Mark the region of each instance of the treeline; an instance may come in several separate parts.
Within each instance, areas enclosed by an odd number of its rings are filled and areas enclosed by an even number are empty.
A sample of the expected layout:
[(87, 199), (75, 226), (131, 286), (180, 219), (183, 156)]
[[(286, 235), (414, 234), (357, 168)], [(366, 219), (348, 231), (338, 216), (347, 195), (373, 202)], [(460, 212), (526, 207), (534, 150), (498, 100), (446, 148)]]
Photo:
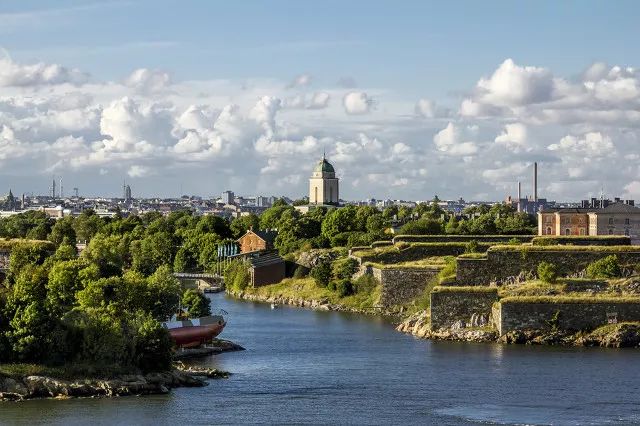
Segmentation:
[[(172, 342), (160, 322), (169, 319), (181, 303), (189, 316), (196, 317), (210, 313), (209, 299), (192, 290), (184, 291), (172, 274), (177, 262), (192, 268), (209, 265), (217, 255), (217, 243), (233, 235), (228, 222), (216, 217), (195, 217), (187, 212), (174, 213), (165, 218), (158, 214), (109, 219), (103, 219), (88, 211), (76, 218), (65, 218), (54, 222), (40, 213), (31, 212), (0, 220), (0, 228), (4, 237), (49, 239), (53, 244), (25, 241), (21, 243), (13, 242), (6, 276), (0, 287), (0, 362), (24, 362), (54, 365), (80, 365), (93, 372), (136, 371), (164, 370), (170, 367)], [(86, 249), (78, 257), (74, 243), (81, 238), (89, 241)]]

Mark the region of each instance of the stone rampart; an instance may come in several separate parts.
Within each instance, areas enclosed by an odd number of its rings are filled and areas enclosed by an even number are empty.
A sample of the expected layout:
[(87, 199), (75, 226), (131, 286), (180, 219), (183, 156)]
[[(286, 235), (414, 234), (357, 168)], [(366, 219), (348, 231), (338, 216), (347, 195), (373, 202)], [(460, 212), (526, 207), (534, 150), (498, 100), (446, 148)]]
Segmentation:
[(409, 267), (387, 268), (378, 268), (369, 266), (365, 266), (360, 269), (365, 273), (370, 273), (381, 283), (381, 291), (380, 304), (384, 307), (386, 307), (408, 303), (423, 294), (429, 283), (436, 278), (441, 268), (436, 267), (428, 268), (413, 268)]
[(631, 245), (630, 237), (624, 236), (613, 235), (611, 236), (541, 236), (533, 238), (530, 242), (535, 246), (562, 245), (593, 246), (612, 246)]
[[(417, 243), (400, 245), (396, 245), (392, 247), (384, 247), (377, 251), (369, 250), (351, 252), (352, 257), (356, 258), (361, 264), (368, 262), (387, 264), (391, 264), (421, 260), (428, 257), (443, 256), (457, 256), (464, 253), (467, 248), (467, 243), (453, 242), (448, 243)], [(486, 251), (490, 246), (490, 244), (480, 243), (477, 248), (482, 251)]]
[(430, 296), (430, 306), (431, 330), (435, 331), (446, 328), (450, 328), (455, 323), (462, 321), (464, 326), (472, 326), (471, 321), (472, 317), (484, 317), (485, 321), (490, 322), (490, 318), (492, 311), (492, 306), (498, 299), (497, 288), (479, 287), (470, 288), (458, 287), (436, 287)]
[(522, 243), (529, 243), (536, 235), (397, 235), (392, 240), (394, 244), (401, 242), (410, 242), (439, 243), (456, 242), (467, 243), (473, 241), (480, 243), (507, 244), (512, 240), (516, 240)]
[(606, 300), (589, 302), (588, 300), (578, 303), (552, 303), (526, 302), (526, 298), (520, 298), (520, 301), (514, 302), (507, 298), (496, 305), (493, 315), (494, 324), (500, 335), (516, 330), (550, 330), (554, 328), (569, 331), (591, 330), (613, 321), (621, 322), (634, 321), (640, 321), (640, 298), (637, 302)]
[(640, 263), (640, 247), (628, 246), (623, 250), (618, 247), (577, 247), (573, 250), (567, 246), (559, 246), (557, 250), (552, 247), (545, 247), (527, 246), (520, 249), (509, 248), (505, 249), (495, 248), (489, 249), (485, 258), (476, 259), (466, 258), (457, 258), (457, 265), (456, 280), (459, 285), (485, 285), (494, 281), (499, 283), (504, 279), (518, 275), (522, 272), (529, 273), (535, 273), (540, 262), (544, 261), (554, 264), (558, 271), (559, 275), (564, 276), (582, 271), (591, 263), (610, 255), (616, 255), (622, 265), (636, 265)]

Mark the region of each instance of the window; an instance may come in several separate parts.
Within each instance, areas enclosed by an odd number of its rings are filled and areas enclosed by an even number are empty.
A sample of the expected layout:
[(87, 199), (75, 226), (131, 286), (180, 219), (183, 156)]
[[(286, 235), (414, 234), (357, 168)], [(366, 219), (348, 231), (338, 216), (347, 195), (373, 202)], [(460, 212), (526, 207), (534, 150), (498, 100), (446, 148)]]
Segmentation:
[(571, 230), (568, 228), (566, 228), (565, 231), (565, 235), (569, 236), (570, 234), (571, 236)]
[(314, 189), (315, 193), (314, 195), (315, 199), (314, 201), (317, 205), (318, 201), (318, 188), (317, 185)]
[(613, 229), (609, 229), (609, 235), (613, 235), (613, 231), (614, 233)]
[(551, 227), (547, 227), (546, 229), (546, 233), (547, 235), (551, 235), (552, 233), (552, 229)]
[(581, 228), (580, 231), (580, 235), (586, 235), (585, 229), (583, 228)]
[(629, 218), (625, 218), (625, 225), (629, 225), (630, 224), (630, 220)]
[(628, 227), (626, 230), (625, 228), (625, 236), (629, 236), (630, 234)]
[(614, 223), (614, 219), (613, 218), (609, 218), (608, 220), (608, 224), (611, 225), (615, 224)]

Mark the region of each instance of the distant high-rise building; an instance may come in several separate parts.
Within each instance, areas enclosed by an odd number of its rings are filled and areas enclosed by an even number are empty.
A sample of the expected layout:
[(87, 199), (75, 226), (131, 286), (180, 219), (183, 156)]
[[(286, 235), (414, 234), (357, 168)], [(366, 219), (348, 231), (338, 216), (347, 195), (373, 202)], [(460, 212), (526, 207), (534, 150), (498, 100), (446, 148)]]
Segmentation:
[(131, 189), (130, 185), (125, 185), (124, 192), (124, 199), (126, 203), (130, 202), (132, 198)]
[(270, 198), (271, 197), (257, 196), (256, 199), (256, 206), (259, 207), (270, 207), (272, 204)]
[(222, 202), (226, 205), (234, 204), (235, 200), (235, 195), (233, 191), (231, 191), (227, 190), (222, 193)]
[(55, 176), (52, 180), (52, 184), (50, 189), (51, 191), (51, 197), (55, 199), (56, 197), (56, 187)]

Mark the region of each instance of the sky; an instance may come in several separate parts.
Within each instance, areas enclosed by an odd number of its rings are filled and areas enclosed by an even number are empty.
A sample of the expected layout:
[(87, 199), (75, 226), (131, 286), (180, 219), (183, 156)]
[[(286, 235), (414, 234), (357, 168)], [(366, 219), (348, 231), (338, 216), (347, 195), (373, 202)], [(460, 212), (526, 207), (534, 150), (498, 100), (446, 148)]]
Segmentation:
[(77, 186), (81, 195), (120, 195), (124, 181), (131, 185), (134, 196), (218, 195), (226, 189), (245, 195), (285, 195), (295, 199), (307, 194), (310, 173), (324, 151), (341, 179), (341, 198), (353, 200), (373, 198), (425, 200), (437, 195), (445, 199), (499, 200), (516, 193), (517, 181), (522, 181), (524, 194), (531, 194), (532, 162), (539, 162), (539, 196), (560, 200), (576, 200), (600, 195), (640, 199), (640, 49), (639, 2), (631, 1), (502, 2), (456, 1), (234, 1), (25, 1), (0, 3), (0, 192), (46, 194), (52, 178), (61, 179), (68, 193)]

